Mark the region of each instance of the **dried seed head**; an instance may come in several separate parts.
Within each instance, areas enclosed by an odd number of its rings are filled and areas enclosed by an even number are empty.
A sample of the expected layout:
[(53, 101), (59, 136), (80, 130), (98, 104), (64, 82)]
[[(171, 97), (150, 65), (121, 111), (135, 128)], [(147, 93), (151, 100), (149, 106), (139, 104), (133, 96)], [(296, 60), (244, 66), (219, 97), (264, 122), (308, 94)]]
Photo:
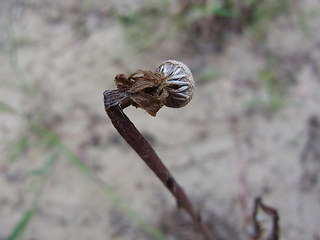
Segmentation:
[(165, 77), (165, 81), (161, 85), (158, 90), (158, 92), (161, 91), (165, 92), (166, 97), (164, 100), (164, 104), (168, 107), (179, 108), (185, 106), (192, 99), (194, 92), (194, 82), (192, 74), (189, 68), (184, 64), (178, 61), (172, 60), (168, 60), (164, 62), (157, 68), (156, 73), (159, 73)]
[(130, 103), (134, 106), (139, 107), (147, 111), (150, 115), (155, 116), (161, 107), (165, 105), (169, 107), (178, 108), (185, 106), (192, 98), (194, 91), (194, 82), (190, 69), (184, 64), (174, 60), (167, 60), (160, 65), (155, 72), (147, 70), (139, 70), (128, 76), (119, 73), (115, 78), (118, 93), (114, 91), (109, 90), (104, 93), (105, 99), (105, 106), (111, 106), (115, 105), (128, 106)]

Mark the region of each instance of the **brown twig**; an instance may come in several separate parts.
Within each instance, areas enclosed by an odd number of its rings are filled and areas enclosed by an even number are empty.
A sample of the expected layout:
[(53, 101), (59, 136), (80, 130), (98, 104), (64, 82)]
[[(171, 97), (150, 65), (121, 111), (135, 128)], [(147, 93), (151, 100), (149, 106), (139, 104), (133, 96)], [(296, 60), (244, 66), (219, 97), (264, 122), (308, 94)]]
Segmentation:
[(107, 114), (111, 120), (112, 123), (119, 133), (127, 142), (138, 154), (144, 161), (148, 166), (167, 188), (172, 194), (176, 199), (177, 205), (185, 210), (191, 217), (203, 235), (204, 239), (209, 240), (213, 240), (207, 228), (202, 221), (199, 212), (198, 214), (187, 196), (182, 188), (177, 182), (170, 172), (163, 163), (154, 150), (151, 146), (121, 109), (119, 105), (115, 105), (105, 109)]
[(257, 197), (255, 200), (254, 207), (252, 215), (253, 226), (254, 232), (252, 236), (254, 240), (262, 239), (261, 238), (261, 236), (263, 232), (263, 228), (259, 222), (258, 217), (258, 213), (260, 208), (262, 209), (261, 210), (272, 218), (272, 227), (269, 234), (266, 239), (267, 240), (279, 240), (280, 238), (280, 233), (279, 216), (277, 210), (271, 207), (265, 205), (262, 201), (261, 197)]

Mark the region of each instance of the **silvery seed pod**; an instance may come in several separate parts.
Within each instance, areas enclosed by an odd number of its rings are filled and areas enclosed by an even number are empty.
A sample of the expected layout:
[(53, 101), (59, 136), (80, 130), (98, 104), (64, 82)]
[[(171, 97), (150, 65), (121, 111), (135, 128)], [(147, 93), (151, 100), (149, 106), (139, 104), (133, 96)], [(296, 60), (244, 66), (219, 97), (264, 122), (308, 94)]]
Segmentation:
[(165, 82), (161, 84), (160, 88), (168, 95), (164, 101), (164, 103), (167, 107), (178, 108), (185, 106), (192, 98), (194, 93), (194, 82), (192, 74), (189, 68), (184, 64), (178, 61), (174, 60), (166, 60), (156, 69), (156, 73), (162, 74), (165, 78)]

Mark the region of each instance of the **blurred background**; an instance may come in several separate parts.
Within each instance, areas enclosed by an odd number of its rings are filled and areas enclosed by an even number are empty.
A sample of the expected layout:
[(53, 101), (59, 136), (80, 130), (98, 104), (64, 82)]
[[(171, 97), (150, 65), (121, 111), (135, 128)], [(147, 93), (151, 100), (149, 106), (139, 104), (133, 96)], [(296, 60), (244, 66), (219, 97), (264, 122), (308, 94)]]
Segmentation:
[(162, 108), (155, 119), (142, 110), (131, 107), (124, 111), (149, 141), (183, 187), (212, 229), (229, 233), (216, 239), (250, 239), (250, 218), (255, 197), (262, 196), (265, 203), (277, 209), (280, 217), (282, 239), (319, 240), (320, 198), (320, 107), (320, 2), (316, 0), (178, 0), (172, 1), (148, 0), (117, 1), (89, 0), (0, 0), (0, 239), (174, 239), (202, 239), (192, 231), (191, 221), (182, 211), (177, 211), (174, 199), (143, 162), (118, 134), (104, 112), (102, 92), (107, 89), (115, 89), (114, 76), (119, 73), (130, 74), (138, 69), (153, 70), (165, 60), (172, 59), (184, 62), (192, 70), (196, 84), (195, 97), (186, 107), (179, 109)]

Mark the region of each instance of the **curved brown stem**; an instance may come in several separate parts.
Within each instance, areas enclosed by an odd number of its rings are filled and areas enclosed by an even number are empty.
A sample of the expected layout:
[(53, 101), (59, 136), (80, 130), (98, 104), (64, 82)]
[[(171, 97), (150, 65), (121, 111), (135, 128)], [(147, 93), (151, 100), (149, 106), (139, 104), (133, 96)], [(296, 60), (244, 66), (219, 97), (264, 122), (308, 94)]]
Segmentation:
[(125, 114), (120, 107), (122, 103), (120, 99), (122, 95), (119, 95), (119, 102), (113, 100), (113, 102), (117, 102), (117, 104), (109, 104), (109, 99), (110, 95), (106, 95), (107, 90), (104, 94), (105, 109), (107, 114), (111, 120), (112, 123), (119, 133), (126, 141), (138, 154), (142, 159), (173, 195), (175, 198), (179, 207), (183, 208), (191, 217), (199, 229), (205, 240), (213, 240), (213, 239), (209, 231), (205, 225), (202, 221), (200, 216), (187, 196), (182, 188), (177, 182), (165, 165), (163, 163), (154, 150), (148, 142)]

